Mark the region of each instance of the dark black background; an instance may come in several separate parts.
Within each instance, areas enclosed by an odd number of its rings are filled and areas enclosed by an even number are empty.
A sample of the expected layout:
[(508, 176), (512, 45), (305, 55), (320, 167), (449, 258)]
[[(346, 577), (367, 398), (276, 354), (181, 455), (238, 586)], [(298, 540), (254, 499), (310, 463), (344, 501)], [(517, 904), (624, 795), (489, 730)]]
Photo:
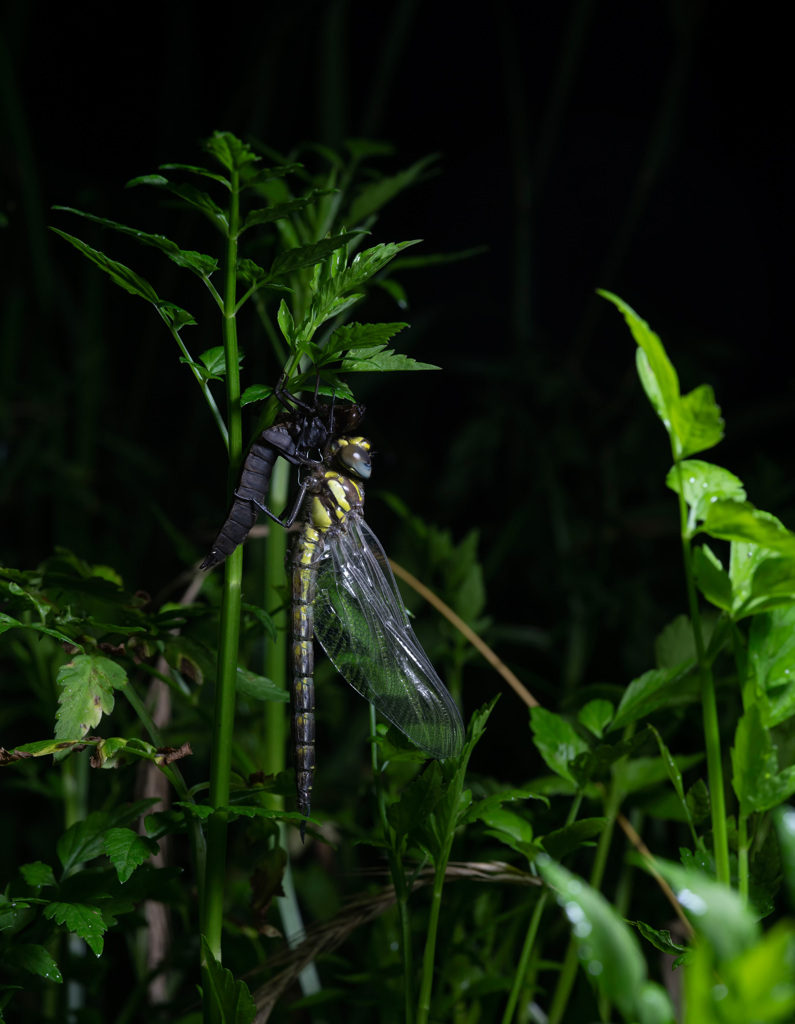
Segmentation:
[[(224, 455), (188, 372), (151, 308), (115, 287), (44, 226), (56, 223), (142, 271), (166, 295), (200, 316), (188, 339), (194, 353), (221, 342), (217, 324), (193, 280), (122, 238), (94, 232), (50, 206), (63, 203), (177, 238), (185, 248), (203, 248), (191, 218), (161, 207), (157, 192), (123, 189), (124, 182), (165, 162), (202, 162), (199, 141), (217, 128), (263, 139), (284, 153), (307, 139), (338, 147), (350, 135), (391, 141), (396, 153), (379, 164), (390, 173), (429, 153), (440, 153), (440, 172), (390, 204), (376, 228), (374, 241), (422, 237), (427, 254), (487, 246), (470, 261), (402, 274), (411, 302), (401, 348), (445, 372), (352, 381), (379, 450), (378, 485), (402, 495), (414, 512), (451, 529), (456, 540), (478, 528), (491, 615), (518, 645), (501, 648), (514, 665), (534, 664), (524, 677), (543, 689), (582, 677), (621, 680), (651, 664), (651, 637), (685, 601), (678, 569), (675, 504), (663, 484), (671, 454), (634, 377), (634, 344), (617, 313), (593, 295), (599, 285), (621, 294), (661, 334), (686, 390), (704, 381), (713, 385), (727, 421), (727, 439), (712, 456), (746, 481), (750, 499), (795, 526), (790, 450), (793, 374), (789, 298), (792, 269), (792, 142), (786, 26), (773, 5), (747, 18), (718, 3), (498, 3), (474, 7), (437, 3), (295, 2), (206, 8), (169, 2), (141, 8), (15, 5), (4, 14), (2, 149), (3, 267), (1, 560), (30, 567), (59, 544), (121, 568), (128, 586), (158, 593), (182, 567), (162, 524), (169, 521), (201, 553), (225, 506)], [(390, 546), (394, 521), (376, 495), (368, 518)], [(361, 318), (401, 319), (384, 301), (372, 304)], [(262, 341), (251, 323), (240, 330), (248, 350)]]

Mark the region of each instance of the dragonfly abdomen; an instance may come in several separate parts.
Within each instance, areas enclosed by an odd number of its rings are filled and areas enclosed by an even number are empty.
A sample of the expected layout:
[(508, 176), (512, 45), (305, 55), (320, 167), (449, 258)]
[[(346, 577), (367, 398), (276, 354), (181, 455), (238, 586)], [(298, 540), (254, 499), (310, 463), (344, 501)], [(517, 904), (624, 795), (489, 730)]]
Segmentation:
[[(292, 641), (293, 645), (292, 714), (291, 728), (293, 744), (299, 813), (309, 816), (316, 761), (315, 749), (314, 637), (314, 609), (317, 575), (316, 564), (323, 552), (323, 538), (321, 533), (305, 523), (292, 557)], [(306, 824), (301, 825), (302, 838)]]

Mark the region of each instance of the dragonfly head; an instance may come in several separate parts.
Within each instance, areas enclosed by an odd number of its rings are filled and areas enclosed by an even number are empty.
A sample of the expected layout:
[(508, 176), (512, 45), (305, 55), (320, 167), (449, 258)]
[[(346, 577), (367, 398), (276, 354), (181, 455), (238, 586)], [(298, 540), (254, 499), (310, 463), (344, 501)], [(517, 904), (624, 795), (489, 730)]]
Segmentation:
[(369, 479), (371, 472), (371, 442), (363, 437), (342, 437), (334, 441), (334, 453), (341, 464), (346, 470), (361, 479)]

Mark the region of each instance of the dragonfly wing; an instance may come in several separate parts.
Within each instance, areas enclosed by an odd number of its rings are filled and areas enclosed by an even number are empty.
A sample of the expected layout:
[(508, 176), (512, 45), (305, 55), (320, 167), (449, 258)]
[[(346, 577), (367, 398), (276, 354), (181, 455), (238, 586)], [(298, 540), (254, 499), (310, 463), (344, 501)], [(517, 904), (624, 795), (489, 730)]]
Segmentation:
[(457, 706), (434, 669), (411, 628), (383, 548), (363, 521), (350, 521), (346, 532), (328, 540), (319, 566), (315, 607), (315, 635), (342, 676), (415, 744), (437, 759), (454, 755), (463, 748), (464, 728)]

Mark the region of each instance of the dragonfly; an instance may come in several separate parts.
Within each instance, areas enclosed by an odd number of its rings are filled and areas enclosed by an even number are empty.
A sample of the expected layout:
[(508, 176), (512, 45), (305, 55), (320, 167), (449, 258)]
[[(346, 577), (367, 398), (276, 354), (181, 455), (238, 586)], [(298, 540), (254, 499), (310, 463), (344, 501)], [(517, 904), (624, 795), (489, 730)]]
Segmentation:
[(300, 526), (288, 560), (291, 578), (293, 670), (291, 687), (292, 731), (298, 808), (304, 819), (300, 827), (303, 839), (309, 814), (316, 766), (315, 738), (314, 639), (318, 640), (339, 673), (409, 740), (436, 760), (460, 754), (464, 743), (464, 726), (458, 707), (436, 672), (413, 631), (383, 547), (364, 520), (364, 483), (371, 475), (372, 442), (361, 436), (334, 432), (335, 423), (358, 421), (358, 415), (348, 410), (338, 420), (316, 413), (328, 435), (321, 460), (312, 463), (298, 441), (286, 449), (298, 465), (309, 467), (291, 509), (279, 518), (256, 497), (244, 499), (254, 506), (252, 514), (262, 511), (288, 529), (299, 519)]
[(330, 437), (355, 430), (365, 415), (365, 406), (354, 403), (323, 403), (319, 401), (317, 387), (312, 404), (303, 401), (286, 390), (283, 377), (272, 393), (285, 409), (273, 425), (263, 431), (247, 453), (229, 511), (222, 527), (200, 569), (207, 570), (221, 563), (247, 538), (262, 510), (276, 522), (282, 521), (264, 505), (274, 465), (278, 456), (295, 466), (315, 466), (318, 460), (311, 460), (310, 452), (323, 450)]

